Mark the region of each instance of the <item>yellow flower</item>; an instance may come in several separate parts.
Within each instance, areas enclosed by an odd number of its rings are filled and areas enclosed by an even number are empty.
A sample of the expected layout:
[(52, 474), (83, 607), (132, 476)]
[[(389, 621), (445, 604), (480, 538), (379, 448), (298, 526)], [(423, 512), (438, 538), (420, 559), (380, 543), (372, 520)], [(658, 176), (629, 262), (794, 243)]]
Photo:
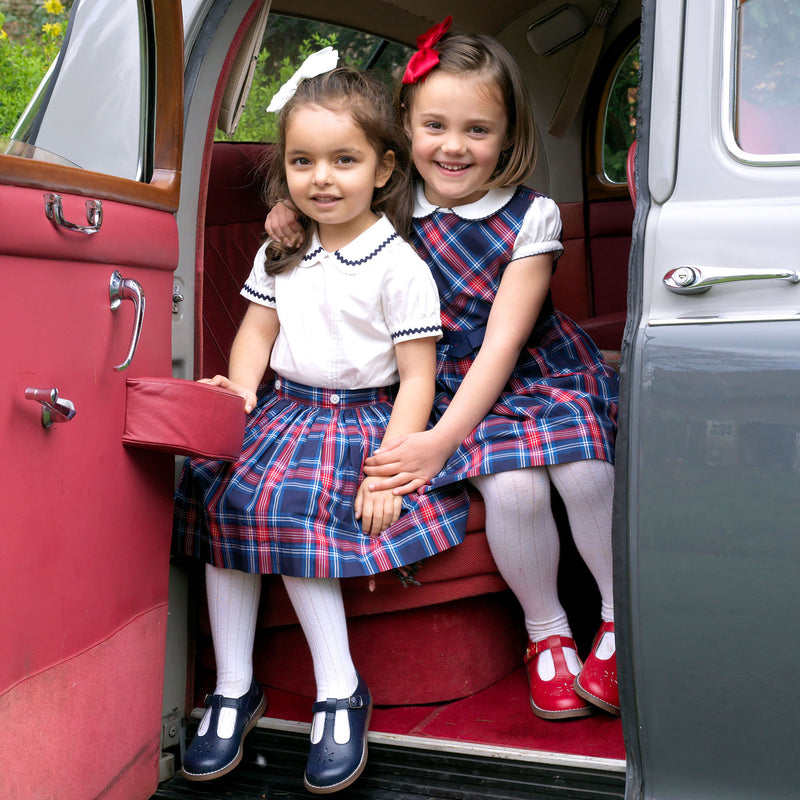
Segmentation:
[(0, 41), (2, 41), (8, 38), (8, 36), (6, 32), (2, 29), (0, 29)]
[(53, 15), (59, 15), (63, 13), (65, 9), (61, 1), (59, 0), (47, 0), (44, 4), (44, 8), (47, 13)]
[(61, 23), (46, 23), (42, 25), (42, 30), (45, 36), (54, 39), (59, 37), (62, 33), (62, 27)]

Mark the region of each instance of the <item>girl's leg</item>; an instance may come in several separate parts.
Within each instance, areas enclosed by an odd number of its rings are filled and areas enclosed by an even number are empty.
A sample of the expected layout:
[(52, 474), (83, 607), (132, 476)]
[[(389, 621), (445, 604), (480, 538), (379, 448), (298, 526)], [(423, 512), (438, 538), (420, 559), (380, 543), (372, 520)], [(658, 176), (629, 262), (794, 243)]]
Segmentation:
[(575, 689), (583, 698), (611, 713), (618, 714), (619, 709), (614, 621), (612, 553), (611, 531), (614, 478), (614, 468), (610, 463), (598, 460), (587, 460), (556, 465), (549, 468), (551, 478), (565, 503), (573, 537), (579, 552), (596, 580), (601, 596), (601, 625), (583, 669), (575, 684)]
[[(317, 701), (323, 701), (329, 698), (347, 698), (355, 692), (358, 682), (358, 676), (350, 654), (346, 619), (339, 581), (335, 579), (307, 578), (283, 576), (285, 586), (306, 638), (311, 652), (317, 689)], [(349, 738), (349, 723), (347, 709), (341, 709), (336, 712), (334, 739), (338, 743), (346, 743)], [(312, 743), (320, 742), (323, 732), (325, 712), (314, 713), (311, 738)]]
[(509, 471), (470, 479), (485, 501), (487, 539), (499, 571), (521, 604), (530, 641), (526, 658), (531, 686), (531, 708), (536, 715), (546, 718), (561, 719), (587, 715), (592, 709), (573, 692), (572, 684), (581, 667), (566, 615), (558, 599), (557, 577), (560, 548), (557, 529), (550, 505), (550, 484), (546, 467)]
[(317, 700), (313, 708), (311, 746), (304, 776), (304, 784), (311, 793), (327, 794), (349, 786), (363, 771), (367, 758), (367, 733), (372, 704), (368, 690), (356, 671), (350, 656), (346, 620), (339, 580), (284, 576), (284, 582), (291, 601), (299, 619), (311, 651), (317, 685)]
[(573, 538), (580, 554), (596, 581), (601, 595), (601, 616), (603, 621), (610, 622), (614, 620), (611, 536), (612, 508), (614, 485), (614, 466), (606, 461), (594, 460), (585, 460), (549, 466), (548, 470), (553, 483), (564, 501)]
[(252, 654), (260, 590), (261, 575), (206, 565), (206, 579), (209, 614), (217, 668), (217, 684), (194, 739), (184, 755), (183, 775), (192, 780), (208, 780), (227, 773), (241, 761), (243, 737), (252, 729), (266, 706), (266, 699), (260, 687), (253, 679)]
[(489, 546), (499, 571), (521, 604), (525, 617), (525, 623), (530, 639), (536, 641), (555, 635), (572, 636), (566, 614), (558, 599), (557, 578), (560, 548), (558, 533), (550, 506), (550, 485), (546, 468), (528, 468), (475, 477), (470, 479), (484, 499), (486, 511), (486, 532)]
[(250, 687), (253, 675), (253, 648), (262, 575), (242, 572), (237, 570), (217, 568), (206, 564), (206, 584), (209, 615), (217, 668), (217, 679), (215, 693), (234, 698), (243, 695)]

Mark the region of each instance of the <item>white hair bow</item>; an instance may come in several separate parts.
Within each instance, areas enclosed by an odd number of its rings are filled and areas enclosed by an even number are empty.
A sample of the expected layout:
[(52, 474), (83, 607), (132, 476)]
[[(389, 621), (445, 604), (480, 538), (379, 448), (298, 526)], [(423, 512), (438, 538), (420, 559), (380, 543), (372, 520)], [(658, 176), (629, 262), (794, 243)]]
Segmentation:
[(312, 78), (332, 70), (338, 65), (338, 51), (334, 50), (330, 45), (307, 57), (300, 67), (288, 81), (282, 85), (271, 101), (266, 112), (279, 112), (283, 107), (294, 95), (300, 83), (305, 79)]

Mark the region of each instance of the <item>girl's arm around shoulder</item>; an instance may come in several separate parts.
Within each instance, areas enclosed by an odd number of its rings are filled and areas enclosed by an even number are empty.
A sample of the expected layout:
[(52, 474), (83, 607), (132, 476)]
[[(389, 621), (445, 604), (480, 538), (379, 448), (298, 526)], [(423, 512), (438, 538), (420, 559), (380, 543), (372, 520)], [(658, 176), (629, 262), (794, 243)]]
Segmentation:
[(280, 327), (276, 308), (251, 302), (246, 312), (233, 343), (230, 356), (228, 377), (218, 375), (204, 382), (237, 392), (244, 399), (246, 412), (250, 413), (257, 403), (256, 393), (269, 363), (271, 352)]
[(267, 215), (264, 225), (265, 230), (270, 238), (280, 242), (289, 247), (298, 247), (302, 241), (304, 232), (297, 218), (297, 212), (289, 199), (276, 203)]

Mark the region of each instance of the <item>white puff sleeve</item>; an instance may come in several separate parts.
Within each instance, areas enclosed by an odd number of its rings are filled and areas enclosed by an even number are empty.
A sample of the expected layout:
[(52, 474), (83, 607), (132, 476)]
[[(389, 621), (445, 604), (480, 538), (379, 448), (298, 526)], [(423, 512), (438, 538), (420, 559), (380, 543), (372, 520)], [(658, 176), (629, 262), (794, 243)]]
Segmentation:
[(248, 300), (257, 304), (272, 307), (276, 307), (275, 276), (267, 274), (265, 268), (265, 253), (268, 242), (265, 242), (259, 249), (254, 258), (253, 266), (240, 294)]
[(512, 260), (551, 252), (558, 258), (564, 250), (560, 239), (562, 228), (560, 214), (557, 204), (549, 197), (537, 196), (526, 213), (519, 233), (515, 242), (512, 254)]
[(435, 282), (428, 266), (416, 253), (411, 246), (404, 242), (397, 255), (395, 262), (387, 272), (382, 288), (382, 301), (385, 318), (394, 343), (433, 336), (438, 340), (442, 335), (439, 297)]

